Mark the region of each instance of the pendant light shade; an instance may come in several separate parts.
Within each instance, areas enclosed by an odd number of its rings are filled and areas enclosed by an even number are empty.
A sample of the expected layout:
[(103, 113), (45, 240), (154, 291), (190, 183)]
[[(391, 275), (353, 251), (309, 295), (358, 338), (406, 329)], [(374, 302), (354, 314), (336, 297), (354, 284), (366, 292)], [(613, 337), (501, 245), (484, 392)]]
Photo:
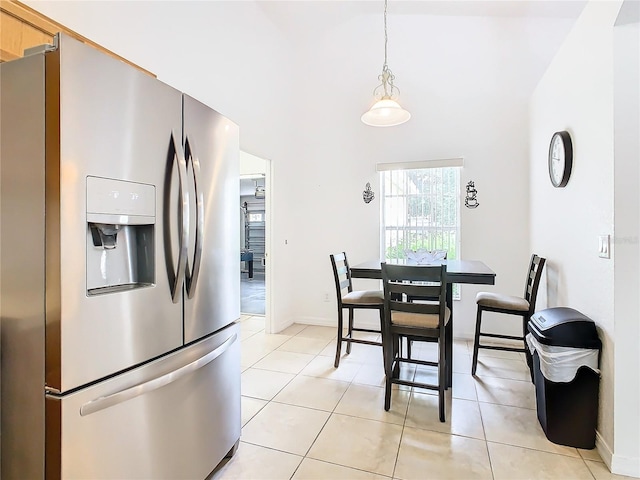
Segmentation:
[(402, 108), (396, 101), (389, 98), (383, 98), (383, 99), (376, 101), (369, 111), (365, 112), (361, 118), (362, 122), (371, 126), (393, 126), (402, 124), (409, 120), (411, 116), (410, 112)]
[(394, 84), (395, 77), (387, 65), (387, 43), (388, 39), (387, 30), (387, 0), (384, 1), (384, 62), (382, 72), (377, 79), (381, 82), (373, 91), (376, 101), (370, 109), (361, 116), (361, 121), (367, 125), (381, 127), (399, 125), (409, 120), (411, 115), (408, 111), (402, 108), (396, 100), (399, 93), (399, 89)]

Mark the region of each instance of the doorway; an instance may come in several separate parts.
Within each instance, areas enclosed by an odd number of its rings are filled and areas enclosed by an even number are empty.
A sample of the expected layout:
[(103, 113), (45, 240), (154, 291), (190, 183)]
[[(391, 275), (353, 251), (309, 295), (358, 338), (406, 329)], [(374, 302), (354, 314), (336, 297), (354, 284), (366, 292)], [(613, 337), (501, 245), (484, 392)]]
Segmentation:
[(265, 251), (266, 246), (265, 242), (266, 238), (265, 174), (245, 174), (240, 177), (241, 234), (241, 258), (242, 262), (241, 269), (241, 313), (264, 315), (266, 303), (265, 286), (265, 268), (266, 264)]
[(241, 151), (240, 156), (240, 193), (239, 204), (240, 208), (241, 292), (241, 313), (245, 315), (258, 316), (266, 316), (267, 294), (267, 283), (266, 279), (268, 248), (267, 236), (268, 226), (268, 173), (269, 161)]

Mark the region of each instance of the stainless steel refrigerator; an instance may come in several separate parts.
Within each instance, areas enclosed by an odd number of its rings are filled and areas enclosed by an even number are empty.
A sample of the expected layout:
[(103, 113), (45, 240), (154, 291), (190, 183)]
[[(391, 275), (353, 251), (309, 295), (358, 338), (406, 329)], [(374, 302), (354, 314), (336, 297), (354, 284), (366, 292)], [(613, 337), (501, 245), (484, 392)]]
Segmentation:
[(62, 34), (51, 46), (0, 66), (1, 102), (1, 232), (1, 407), (2, 479), (132, 479), (204, 479), (226, 455), (234, 453), (240, 434), (240, 306), (238, 198), (238, 126), (213, 110), (141, 71)]

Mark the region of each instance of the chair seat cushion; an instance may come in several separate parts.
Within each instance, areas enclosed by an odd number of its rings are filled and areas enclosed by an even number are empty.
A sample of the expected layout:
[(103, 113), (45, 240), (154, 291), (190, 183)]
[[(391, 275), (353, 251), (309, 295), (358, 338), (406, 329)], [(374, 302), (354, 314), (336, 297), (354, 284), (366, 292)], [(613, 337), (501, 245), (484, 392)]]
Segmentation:
[(378, 305), (384, 303), (384, 295), (382, 291), (353, 291), (348, 293), (342, 297), (342, 303), (348, 305)]
[(521, 311), (525, 312), (529, 310), (529, 302), (525, 299), (521, 297), (505, 295), (488, 292), (479, 292), (476, 297), (476, 304), (487, 307), (503, 309), (508, 310)]
[[(430, 328), (434, 329), (439, 327), (439, 314), (423, 314), (395, 311), (391, 311), (391, 323), (394, 325), (426, 328)], [(451, 313), (449, 308), (445, 306), (445, 324), (447, 324), (450, 318)]]

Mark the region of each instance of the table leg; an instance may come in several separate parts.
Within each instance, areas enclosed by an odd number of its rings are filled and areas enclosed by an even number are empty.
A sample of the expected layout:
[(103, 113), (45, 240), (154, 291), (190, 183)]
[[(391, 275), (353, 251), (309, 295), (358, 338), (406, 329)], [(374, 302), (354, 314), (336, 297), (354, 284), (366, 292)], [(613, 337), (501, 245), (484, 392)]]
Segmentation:
[(446, 350), (445, 354), (447, 382), (446, 384), (447, 388), (452, 387), (453, 361), (453, 289), (453, 284), (448, 283), (446, 293), (446, 303), (450, 311), (450, 319), (445, 332), (445, 338)]
[(249, 260), (247, 261), (248, 265), (248, 278), (251, 279), (253, 278), (253, 260)]

